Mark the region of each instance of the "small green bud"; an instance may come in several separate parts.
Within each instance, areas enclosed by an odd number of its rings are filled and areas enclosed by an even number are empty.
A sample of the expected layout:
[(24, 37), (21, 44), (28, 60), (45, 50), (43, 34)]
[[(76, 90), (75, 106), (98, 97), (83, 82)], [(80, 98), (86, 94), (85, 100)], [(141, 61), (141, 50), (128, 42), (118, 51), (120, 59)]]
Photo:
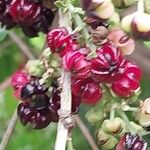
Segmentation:
[(150, 13), (150, 0), (144, 0), (144, 4), (145, 10), (146, 13)]
[(150, 125), (150, 115), (149, 114), (139, 113), (139, 116), (138, 114), (137, 119), (139, 123), (142, 127), (149, 127)]
[(106, 150), (113, 149), (116, 145), (118, 142), (118, 141), (114, 136), (110, 136), (110, 137), (104, 145), (102, 145), (102, 149)]
[(51, 55), (51, 52), (49, 48), (46, 49), (42, 52), (44, 53), (42, 53), (44, 58), (49, 59)]
[(113, 14), (109, 20), (109, 22), (112, 27), (117, 26), (119, 25), (120, 21), (120, 17), (118, 13), (117, 12), (113, 13)]
[(109, 140), (110, 136), (103, 131), (101, 130), (100, 129), (97, 133), (97, 137), (96, 137), (99, 145), (103, 145)]
[(135, 18), (136, 13), (133, 13), (133, 14), (126, 16), (123, 18), (121, 23), (121, 27), (124, 31), (129, 33), (130, 31), (131, 33), (131, 26), (134, 16)]
[(150, 98), (145, 99), (147, 100), (141, 101), (140, 106), (140, 111), (137, 117), (137, 121), (138, 120), (140, 125), (144, 127), (149, 127), (150, 125), (150, 106), (149, 108), (150, 104)]
[(56, 68), (57, 68), (61, 65), (60, 64), (57, 60), (52, 59), (54, 60), (51, 60), (51, 64), (50, 62), (51, 67)]
[(120, 8), (128, 7), (132, 5), (135, 1), (136, 0), (113, 0), (113, 2), (115, 6), (115, 7)]
[(27, 64), (26, 63), (26, 68), (28, 72), (31, 76), (35, 76), (40, 77), (42, 76), (45, 70), (44, 66), (43, 65), (42, 61), (38, 60), (29, 60)]
[(116, 134), (122, 131), (124, 126), (124, 123), (121, 118), (115, 118), (111, 120), (105, 120), (102, 125), (102, 128), (101, 128), (104, 132), (109, 133)]
[(96, 8), (95, 13), (95, 15), (102, 19), (108, 19), (112, 16), (115, 11), (114, 6), (110, 0), (105, 0), (100, 6)]
[(103, 119), (103, 112), (100, 110), (94, 111), (96, 110), (92, 109), (90, 110), (86, 113), (85, 117), (88, 121), (89, 123), (93, 124)]

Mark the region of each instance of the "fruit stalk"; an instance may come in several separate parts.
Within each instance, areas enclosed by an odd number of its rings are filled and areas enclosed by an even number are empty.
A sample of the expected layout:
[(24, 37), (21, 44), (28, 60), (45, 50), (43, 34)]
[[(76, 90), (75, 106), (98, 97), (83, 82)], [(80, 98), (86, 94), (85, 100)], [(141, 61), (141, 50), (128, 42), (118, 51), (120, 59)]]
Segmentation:
[[(71, 77), (70, 72), (66, 72), (63, 68), (62, 70), (62, 74), (61, 76), (62, 84), (61, 101), (61, 106), (59, 112), (59, 119), (57, 131), (57, 135), (55, 145), (55, 150), (65, 150), (66, 146), (66, 144), (68, 136), (68, 128), (65, 127), (62, 121), (63, 121), (64, 117), (66, 118), (70, 116), (71, 112), (71, 105), (72, 101), (71, 96)], [(71, 32), (71, 24), (69, 19), (68, 21), (68, 17), (67, 14), (63, 14), (60, 9), (59, 12), (59, 18), (60, 16), (59, 24), (62, 28), (62, 26), (67, 28), (68, 31)]]

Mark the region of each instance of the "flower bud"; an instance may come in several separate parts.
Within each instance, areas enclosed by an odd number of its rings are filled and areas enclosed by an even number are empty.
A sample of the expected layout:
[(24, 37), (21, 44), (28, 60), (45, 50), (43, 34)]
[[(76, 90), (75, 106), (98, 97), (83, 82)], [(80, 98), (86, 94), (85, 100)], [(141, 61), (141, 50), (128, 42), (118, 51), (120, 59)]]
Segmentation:
[(100, 110), (90, 109), (92, 110), (90, 110), (86, 113), (85, 117), (88, 121), (89, 123), (93, 124), (97, 122), (102, 120), (103, 118), (103, 112)]
[(116, 12), (114, 12), (112, 16), (111, 16), (109, 20), (110, 26), (110, 27), (113, 26), (111, 27), (118, 26), (120, 22), (120, 17), (118, 13)]
[(116, 134), (122, 131), (123, 127), (123, 123), (124, 124), (122, 120), (123, 119), (117, 118), (115, 118), (111, 120), (105, 120), (102, 125), (102, 130), (106, 132), (107, 133), (108, 132), (109, 133)]
[(150, 14), (142, 13), (134, 12), (136, 13), (134, 13), (130, 15), (125, 17), (122, 21), (121, 25), (123, 30), (125, 30), (127, 32), (131, 32), (134, 37), (140, 39), (149, 40), (150, 38)]
[(135, 1), (136, 0), (113, 0), (113, 2), (115, 6), (115, 7), (120, 8), (128, 7), (132, 5)]
[(150, 98), (145, 99), (147, 100), (141, 102), (140, 106), (140, 110), (141, 110), (137, 117), (137, 121), (138, 120), (140, 125), (144, 127), (150, 127), (150, 106), (149, 108), (150, 104)]
[(113, 14), (115, 12), (113, 4), (109, 1), (111, 0), (106, 0), (98, 7), (97, 8), (95, 11), (95, 13), (99, 18), (104, 19), (109, 19)]
[(146, 13), (150, 13), (150, 0), (144, 0), (144, 4), (145, 10)]
[(132, 21), (131, 27), (133, 36), (140, 39), (144, 39), (146, 40), (150, 39), (150, 20), (149, 22), (150, 18), (150, 15), (145, 13), (136, 13), (136, 15)]
[(29, 60), (27, 64), (26, 63), (26, 68), (28, 72), (31, 76), (35, 76), (40, 77), (42, 76), (45, 70), (43, 64), (40, 60)]
[(107, 37), (109, 41), (113, 42), (121, 51), (123, 55), (129, 55), (133, 52), (135, 48), (135, 44), (133, 39), (129, 38), (129, 36), (120, 29), (119, 28), (115, 28), (117, 29), (113, 29), (109, 34), (108, 37)]
[(110, 136), (103, 131), (101, 130), (100, 129), (97, 133), (97, 140), (99, 145), (103, 145), (109, 140)]
[(102, 148), (105, 150), (108, 150), (111, 149), (109, 150), (113, 149), (118, 142), (118, 141), (115, 137), (111, 136), (103, 146), (102, 144)]
[(124, 31), (129, 33), (130, 31), (131, 33), (131, 25), (134, 18), (136, 14), (137, 13), (133, 13), (133, 14), (126, 16), (122, 19), (121, 26)]

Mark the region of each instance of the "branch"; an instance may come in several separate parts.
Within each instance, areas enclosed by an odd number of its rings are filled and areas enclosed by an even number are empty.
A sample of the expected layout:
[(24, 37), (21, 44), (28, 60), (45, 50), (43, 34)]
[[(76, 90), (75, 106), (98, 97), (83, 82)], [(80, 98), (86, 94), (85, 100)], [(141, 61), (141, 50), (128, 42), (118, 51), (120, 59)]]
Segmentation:
[(17, 44), (22, 52), (30, 59), (35, 59), (34, 55), (33, 55), (28, 47), (23, 41), (22, 39), (17, 36), (14, 32), (10, 31), (9, 34), (9, 35), (12, 40), (13, 41)]
[(0, 150), (5, 150), (6, 147), (13, 132), (17, 122), (17, 117), (18, 119), (17, 114), (17, 110), (16, 110), (13, 115), (10, 121), (7, 129), (3, 136), (3, 138), (0, 145)]
[(83, 122), (77, 114), (75, 117), (75, 119), (76, 121), (83, 134), (87, 140), (90, 145), (92, 149), (93, 150), (99, 150), (99, 149), (94, 140), (86, 126), (85, 126)]
[[(72, 122), (71, 113), (71, 105), (72, 101), (71, 94), (71, 76), (69, 72), (66, 72), (62, 67), (62, 73), (61, 77), (62, 81), (61, 80), (62, 84), (61, 101), (61, 105), (60, 109), (58, 113), (59, 115), (59, 119), (57, 131), (57, 135), (55, 145), (55, 150), (65, 150), (66, 148), (66, 143), (68, 136), (68, 131), (69, 127), (66, 127), (65, 124), (69, 123), (68, 124)], [(71, 23), (68, 19), (68, 18), (67, 14), (62, 14), (61, 10), (59, 13), (60, 20), (59, 21), (59, 25), (62, 26), (66, 27), (69, 32), (71, 32)], [(66, 122), (67, 121), (68, 121), (70, 122)]]

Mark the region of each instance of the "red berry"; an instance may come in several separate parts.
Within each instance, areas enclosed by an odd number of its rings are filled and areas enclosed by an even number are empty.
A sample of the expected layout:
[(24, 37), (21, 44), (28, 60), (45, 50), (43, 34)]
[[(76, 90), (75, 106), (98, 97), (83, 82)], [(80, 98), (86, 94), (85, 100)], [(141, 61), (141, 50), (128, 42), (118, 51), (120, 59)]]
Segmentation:
[(122, 77), (118, 78), (119, 79), (112, 84), (112, 89), (115, 93), (116, 94), (121, 97), (126, 98), (127, 98), (133, 95), (136, 90), (140, 87), (139, 84), (139, 82), (137, 80), (131, 79), (128, 77), (124, 75)]
[(130, 133), (126, 133), (120, 140), (116, 147), (116, 150), (147, 150), (147, 144), (142, 138), (137, 135), (133, 135)]
[(47, 42), (50, 49), (53, 53), (57, 53), (61, 55), (60, 56), (66, 55), (65, 54), (66, 52), (71, 50), (71, 51), (76, 49), (76, 44), (74, 44), (74, 42), (71, 36), (65, 28), (58, 28), (54, 29), (49, 32), (48, 31), (47, 38)]
[(142, 77), (142, 73), (140, 68), (136, 65), (128, 61), (126, 61), (123, 66), (125, 68), (124, 71), (125, 69), (124, 74), (130, 78), (130, 79), (134, 79), (138, 81), (140, 81)]
[(114, 80), (117, 76), (119, 72), (118, 70), (122, 65), (124, 61), (124, 60), (119, 49), (118, 49), (109, 43), (107, 43), (102, 46), (102, 47), (97, 49), (97, 57), (92, 59), (91, 61), (92, 65), (92, 69), (91, 71), (96, 78), (101, 82), (101, 81), (106, 82), (110, 82), (114, 81)]
[(63, 58), (63, 66), (67, 71), (71, 71), (71, 72), (73, 75), (74, 76), (78, 78), (86, 78), (90, 76), (91, 67), (91, 63), (86, 59), (85, 55), (84, 55), (77, 51), (71, 51), (67, 53)]
[(14, 22), (18, 23), (22, 22), (23, 23), (28, 23), (26, 24), (31, 25), (34, 23), (32, 22), (38, 21), (39, 17), (39, 13), (41, 12), (41, 8), (40, 5), (36, 4), (33, 4), (29, 2), (26, 0), (12, 0), (11, 4), (10, 5), (9, 11), (14, 21)]
[(91, 79), (89, 78), (85, 79), (74, 79), (74, 81), (72, 83), (72, 89), (73, 95), (78, 96), (76, 97), (80, 97), (82, 102), (90, 104), (94, 104), (98, 102), (101, 99), (102, 95), (102, 91), (100, 86)]
[(13, 74), (11, 82), (11, 84), (15, 91), (14, 94), (17, 98), (20, 98), (21, 94), (21, 91), (24, 86), (29, 82), (29, 79), (28, 74), (25, 73), (20, 71), (17, 71), (17, 72)]

